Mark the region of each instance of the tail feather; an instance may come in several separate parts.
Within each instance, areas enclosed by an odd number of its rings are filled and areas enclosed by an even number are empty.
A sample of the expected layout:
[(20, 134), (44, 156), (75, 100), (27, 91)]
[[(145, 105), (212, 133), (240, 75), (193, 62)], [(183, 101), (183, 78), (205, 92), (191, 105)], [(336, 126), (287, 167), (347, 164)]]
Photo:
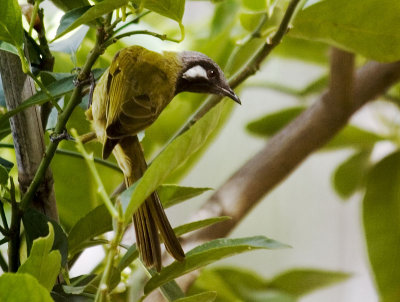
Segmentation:
[(159, 237), (155, 222), (153, 218), (150, 213), (148, 205), (146, 203), (141, 206), (133, 216), (134, 223), (138, 249), (143, 261), (146, 266), (150, 267), (154, 266), (158, 272), (161, 268), (161, 253)]
[(151, 195), (152, 202), (149, 205), (154, 218), (161, 235), (164, 241), (164, 244), (167, 250), (175, 259), (179, 261), (183, 261), (185, 257), (184, 252), (171, 226), (163, 208), (157, 193), (156, 192)]
[[(162, 261), (161, 263), (160, 234), (164, 242), (166, 249), (176, 260), (181, 261), (184, 259), (185, 255), (181, 246), (169, 222), (158, 196), (157, 192), (153, 192), (133, 215), (137, 244), (139, 252), (144, 263), (148, 267), (154, 267), (160, 272)], [(147, 168), (142, 149), (137, 136), (132, 137), (126, 137), (119, 140), (113, 151), (119, 165), (124, 172), (126, 185), (129, 186), (141, 177)]]

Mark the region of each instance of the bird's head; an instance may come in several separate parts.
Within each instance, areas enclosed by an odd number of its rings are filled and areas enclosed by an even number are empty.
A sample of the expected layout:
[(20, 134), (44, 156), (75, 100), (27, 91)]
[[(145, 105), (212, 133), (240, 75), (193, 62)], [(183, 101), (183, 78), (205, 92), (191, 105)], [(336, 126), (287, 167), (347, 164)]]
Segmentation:
[(191, 51), (185, 51), (178, 54), (182, 64), (182, 68), (177, 80), (176, 89), (175, 93), (177, 94), (184, 91), (202, 93), (208, 93), (226, 96), (238, 103), (241, 104), (239, 97), (234, 92), (230, 87), (220, 67), (211, 59), (202, 53)]

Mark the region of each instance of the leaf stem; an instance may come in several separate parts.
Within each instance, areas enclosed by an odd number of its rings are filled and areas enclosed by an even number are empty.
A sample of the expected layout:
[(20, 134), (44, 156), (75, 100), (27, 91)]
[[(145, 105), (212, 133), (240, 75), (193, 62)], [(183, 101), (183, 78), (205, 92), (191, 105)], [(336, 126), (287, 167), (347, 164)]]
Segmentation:
[(57, 102), (48, 90), (38, 78), (29, 70), (28, 70), (27, 74), (31, 77), (40, 88), (49, 98), (49, 100), (53, 106), (57, 109), (57, 110), (60, 115), (63, 111), (61, 107), (59, 106)]
[[(47, 146), (46, 151), (42, 160), (28, 189), (24, 195), (20, 203), (20, 207), (23, 211), (27, 208), (38, 188), (52, 159), (54, 156), (59, 143), (58, 141), (53, 141)], [(84, 65), (77, 76), (78, 83), (81, 83), (88, 79), (93, 65), (97, 59), (104, 51), (104, 37), (106, 33), (102, 27), (98, 27), (95, 45), (89, 54)], [(58, 119), (54, 133), (57, 134), (61, 134), (65, 129), (66, 124), (76, 106), (81, 102), (82, 96), (82, 85), (78, 84), (73, 91), (70, 99), (63, 112), (58, 115)]]
[(111, 286), (111, 281), (112, 271), (118, 250), (119, 244), (122, 239), (124, 227), (124, 223), (122, 209), (121, 204), (117, 203), (118, 211), (118, 215), (115, 222), (116, 228), (114, 237), (110, 244), (109, 250), (108, 250), (106, 258), (106, 264), (98, 289), (96, 295), (95, 302), (99, 302), (108, 301), (108, 296), (110, 292)]
[[(10, 240), (9, 241), (8, 251), (9, 261), (8, 260), (9, 266), (9, 272), (16, 272), (18, 269), (20, 264), (19, 253), (20, 241), (20, 237), (21, 213), (18, 204), (13, 202), (12, 205), (12, 210), (11, 225), (9, 235)], [(10, 190), (13, 191), (15, 190)]]
[[(98, 157), (94, 157), (94, 162), (106, 167), (110, 168), (121, 173), (122, 173), (120, 169), (116, 164), (109, 161), (104, 160)], [(71, 150), (61, 149), (57, 149), (56, 152), (57, 154), (69, 156), (77, 158), (84, 159), (83, 155), (77, 152)], [(14, 145), (12, 144), (4, 143), (0, 143), (0, 148), (7, 148), (14, 149)]]
[(30, 21), (29, 28), (28, 32), (29, 36), (32, 36), (32, 31), (35, 24), (36, 18), (38, 14), (39, 6), (41, 1), (40, 0), (36, 0), (34, 6)]
[[(137, 24), (140, 20), (143, 17), (152, 12), (150, 11), (145, 11), (137, 16), (137, 17), (123, 25), (115, 30), (114, 33), (115, 34), (119, 32), (129, 26), (133, 24)], [(121, 20), (121, 18), (117, 18), (111, 26), (113, 29)]]
[(112, 44), (125, 37), (131, 36), (134, 35), (138, 35), (140, 34), (153, 36), (160, 39), (164, 41), (169, 41), (177, 43), (181, 41), (179, 40), (171, 38), (170, 38), (165, 34), (160, 34), (147, 30), (137, 30), (133, 31), (127, 32), (111, 38), (104, 44), (107, 46), (108, 46)]
[(71, 128), (71, 132), (73, 136), (76, 140), (78, 149), (81, 153), (87, 164), (96, 182), (98, 188), (98, 192), (101, 197), (102, 198), (105, 205), (113, 218), (118, 218), (118, 212), (111, 201), (108, 195), (107, 194), (101, 179), (94, 164), (93, 158), (93, 154), (88, 154), (85, 149), (82, 143), (79, 139), (79, 137), (76, 130)]

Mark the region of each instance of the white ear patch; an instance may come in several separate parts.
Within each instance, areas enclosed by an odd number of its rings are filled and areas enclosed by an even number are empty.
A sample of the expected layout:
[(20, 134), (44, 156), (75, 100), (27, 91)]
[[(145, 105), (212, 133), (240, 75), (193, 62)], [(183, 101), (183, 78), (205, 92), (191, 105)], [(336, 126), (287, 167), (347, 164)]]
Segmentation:
[(186, 79), (200, 78), (204, 78), (207, 79), (207, 73), (205, 69), (201, 66), (199, 65), (197, 65), (189, 69), (184, 73), (182, 77)]

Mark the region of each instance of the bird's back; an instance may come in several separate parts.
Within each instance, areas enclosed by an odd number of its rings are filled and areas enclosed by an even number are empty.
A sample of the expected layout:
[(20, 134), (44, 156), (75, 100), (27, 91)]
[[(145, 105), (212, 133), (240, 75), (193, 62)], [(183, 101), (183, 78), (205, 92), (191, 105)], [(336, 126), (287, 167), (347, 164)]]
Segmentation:
[(138, 46), (132, 46), (122, 50), (116, 54), (110, 66), (105, 72), (99, 81), (94, 92), (92, 105), (87, 114), (88, 118), (94, 120), (94, 127), (99, 140), (104, 143), (107, 137), (118, 138), (135, 134), (152, 124), (161, 112), (174, 96), (178, 72), (181, 66), (177, 56), (172, 53), (159, 54)]

